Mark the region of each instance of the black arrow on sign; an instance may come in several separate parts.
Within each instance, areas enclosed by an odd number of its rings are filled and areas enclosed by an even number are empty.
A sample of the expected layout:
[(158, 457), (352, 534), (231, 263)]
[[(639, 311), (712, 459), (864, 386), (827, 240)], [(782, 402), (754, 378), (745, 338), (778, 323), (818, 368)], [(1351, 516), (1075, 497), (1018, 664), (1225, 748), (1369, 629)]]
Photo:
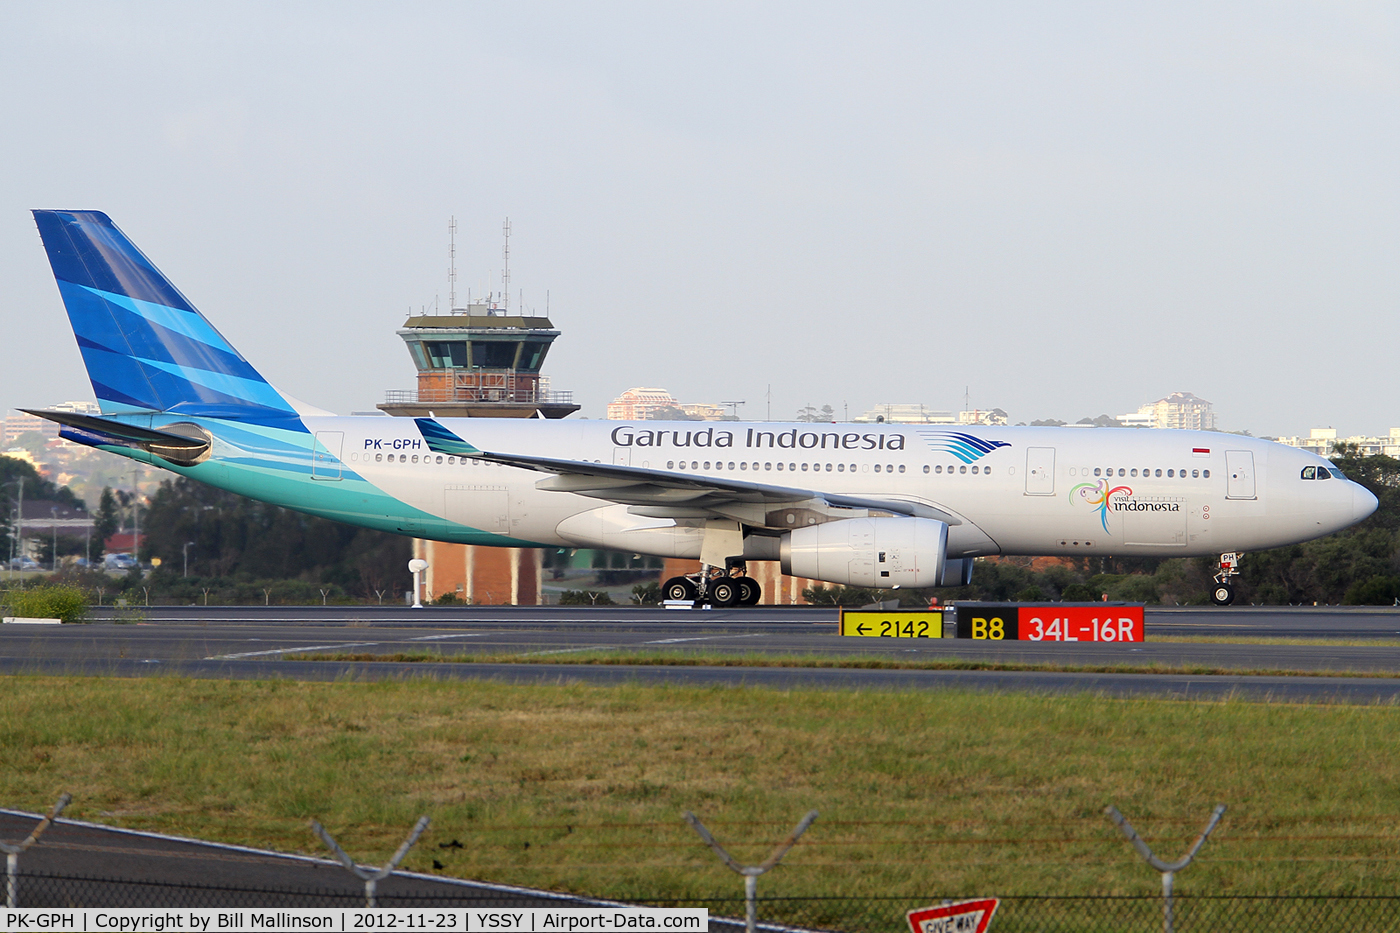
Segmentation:
[(857, 626), (857, 631), (859, 635), (865, 635), (867, 631), (866, 623), (862, 623)]

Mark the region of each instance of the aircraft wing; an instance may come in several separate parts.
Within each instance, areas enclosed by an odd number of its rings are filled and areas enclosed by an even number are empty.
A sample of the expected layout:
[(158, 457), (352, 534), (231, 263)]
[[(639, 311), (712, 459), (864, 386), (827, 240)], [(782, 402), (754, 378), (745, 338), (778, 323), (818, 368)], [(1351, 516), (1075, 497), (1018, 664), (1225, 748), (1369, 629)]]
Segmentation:
[(480, 459), (553, 475), (539, 481), (536, 488), (577, 494), (629, 506), (632, 513), (651, 517), (681, 519), (729, 518), (760, 527), (789, 528), (805, 523), (803, 512), (815, 512), (827, 517), (832, 509), (857, 510), (936, 519), (953, 526), (963, 523), (956, 515), (923, 503), (893, 498), (852, 496), (806, 487), (789, 486), (732, 478), (699, 475), (604, 463), (485, 451), (474, 447), (430, 417), (415, 419), (430, 449), (436, 453)]

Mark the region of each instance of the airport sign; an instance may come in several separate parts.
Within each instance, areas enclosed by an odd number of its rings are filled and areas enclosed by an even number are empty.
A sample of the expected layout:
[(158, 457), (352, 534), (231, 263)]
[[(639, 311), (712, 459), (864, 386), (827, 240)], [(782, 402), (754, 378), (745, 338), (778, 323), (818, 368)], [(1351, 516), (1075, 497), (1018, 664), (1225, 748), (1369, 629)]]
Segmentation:
[(997, 898), (983, 898), (912, 910), (906, 914), (912, 933), (985, 933), (1000, 902)]
[(850, 610), (842, 609), (840, 614), (839, 631), (841, 636), (892, 638), (941, 638), (943, 634), (943, 612), (939, 610), (906, 611), (894, 610)]
[(1100, 603), (963, 603), (956, 606), (956, 638), (997, 641), (1006, 640), (1109, 643), (1118, 642), (1139, 643), (1144, 640), (1144, 606), (1140, 604)]

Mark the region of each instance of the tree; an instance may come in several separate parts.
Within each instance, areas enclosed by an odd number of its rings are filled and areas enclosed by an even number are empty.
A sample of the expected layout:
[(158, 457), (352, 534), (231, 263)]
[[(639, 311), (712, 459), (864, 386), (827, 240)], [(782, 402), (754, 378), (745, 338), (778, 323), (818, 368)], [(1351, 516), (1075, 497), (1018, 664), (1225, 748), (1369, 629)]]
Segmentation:
[(105, 541), (121, 529), (121, 514), (118, 500), (111, 487), (104, 487), (97, 512), (94, 518), (94, 544), (92, 557), (95, 561), (103, 556)]
[(828, 404), (818, 409), (809, 404), (798, 410), (796, 421), (810, 423), (834, 423), (834, 409)]
[(648, 416), (648, 420), (675, 421), (696, 421), (703, 420), (698, 417), (690, 415), (681, 409), (673, 406), (666, 406), (653, 409)]

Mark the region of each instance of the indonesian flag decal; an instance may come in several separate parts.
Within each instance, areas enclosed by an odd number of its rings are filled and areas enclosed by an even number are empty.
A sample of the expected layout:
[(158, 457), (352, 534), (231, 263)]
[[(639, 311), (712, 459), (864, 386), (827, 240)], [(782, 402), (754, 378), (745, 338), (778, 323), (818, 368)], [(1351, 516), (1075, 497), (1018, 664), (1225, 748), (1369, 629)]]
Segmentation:
[(1210, 456), (1210, 448), (1196, 447), (1192, 449), (1193, 456)]

